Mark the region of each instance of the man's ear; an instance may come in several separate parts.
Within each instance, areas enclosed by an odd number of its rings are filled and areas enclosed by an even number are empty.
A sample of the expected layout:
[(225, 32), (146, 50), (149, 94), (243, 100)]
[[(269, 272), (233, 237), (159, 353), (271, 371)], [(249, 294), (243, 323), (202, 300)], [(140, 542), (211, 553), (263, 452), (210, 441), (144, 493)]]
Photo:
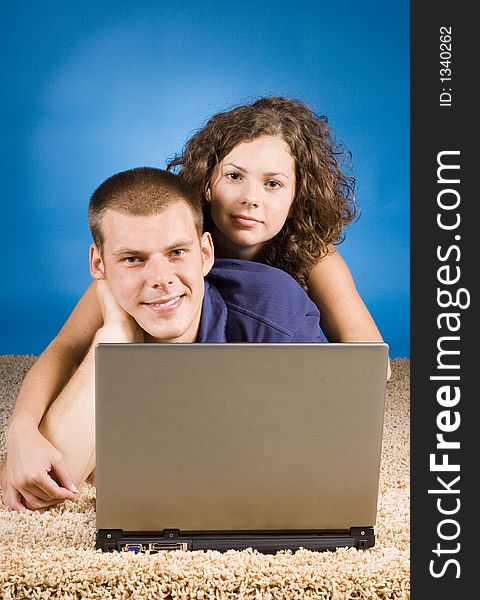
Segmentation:
[(209, 232), (205, 232), (202, 236), (200, 240), (202, 257), (202, 273), (204, 277), (208, 274), (213, 266), (215, 257), (214, 254), (214, 249), (212, 237)]
[(89, 257), (90, 271), (92, 277), (97, 280), (104, 279), (105, 277), (105, 267), (99, 250), (95, 244), (90, 245)]

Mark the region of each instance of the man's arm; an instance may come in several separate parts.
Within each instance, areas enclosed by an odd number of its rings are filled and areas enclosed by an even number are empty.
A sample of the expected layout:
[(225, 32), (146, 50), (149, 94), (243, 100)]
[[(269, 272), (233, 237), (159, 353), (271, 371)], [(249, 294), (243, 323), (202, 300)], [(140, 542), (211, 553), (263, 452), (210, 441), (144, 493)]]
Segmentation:
[(99, 343), (127, 343), (144, 341), (144, 333), (137, 324), (118, 304), (113, 297), (106, 282), (99, 282), (97, 290), (104, 317), (104, 325), (96, 333), (92, 344), (80, 366), (47, 412), (40, 426), (40, 431), (62, 454), (75, 484), (79, 488), (95, 468), (95, 346)]
[(94, 337), (94, 342), (81, 364), (66, 386), (53, 403), (40, 424), (39, 431), (46, 438), (61, 452), (70, 474), (77, 488), (83, 483), (94, 467), (95, 434), (94, 417), (94, 384), (95, 380), (94, 361), (94, 346), (97, 341)]

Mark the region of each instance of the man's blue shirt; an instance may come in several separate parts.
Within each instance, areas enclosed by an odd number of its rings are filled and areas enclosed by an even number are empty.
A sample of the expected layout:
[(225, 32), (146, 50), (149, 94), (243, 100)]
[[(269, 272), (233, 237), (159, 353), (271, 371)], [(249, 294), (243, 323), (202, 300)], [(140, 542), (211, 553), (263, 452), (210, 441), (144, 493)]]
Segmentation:
[(225, 342), (249, 342), (270, 343), (309, 342), (316, 343), (327, 342), (320, 328), (320, 315), (316, 306), (295, 280), (283, 271), (257, 262), (228, 259), (217, 259), (213, 268), (206, 278), (204, 296), (198, 342), (220, 343)]

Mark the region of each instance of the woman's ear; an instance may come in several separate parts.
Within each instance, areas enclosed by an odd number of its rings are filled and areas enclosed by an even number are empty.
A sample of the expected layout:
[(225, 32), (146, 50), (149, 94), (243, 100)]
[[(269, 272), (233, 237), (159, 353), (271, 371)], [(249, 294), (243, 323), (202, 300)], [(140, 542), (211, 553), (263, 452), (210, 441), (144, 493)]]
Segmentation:
[(209, 202), (211, 201), (211, 191), (210, 187), (208, 187), (205, 192), (205, 197), (208, 203)]
[(90, 272), (92, 277), (97, 280), (105, 279), (105, 267), (99, 250), (95, 244), (92, 244), (90, 248), (89, 255)]

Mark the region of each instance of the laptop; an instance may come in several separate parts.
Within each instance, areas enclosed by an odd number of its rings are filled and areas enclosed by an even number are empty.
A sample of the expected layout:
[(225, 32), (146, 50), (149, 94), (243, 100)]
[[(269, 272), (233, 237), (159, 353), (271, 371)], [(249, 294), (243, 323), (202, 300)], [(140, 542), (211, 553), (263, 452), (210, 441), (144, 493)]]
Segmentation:
[(96, 546), (106, 551), (155, 552), (166, 550), (225, 550), (253, 548), (268, 554), (286, 549), (333, 550), (340, 547), (368, 548), (374, 546), (386, 383), (388, 345), (381, 343), (357, 344), (99, 344), (96, 348)]

